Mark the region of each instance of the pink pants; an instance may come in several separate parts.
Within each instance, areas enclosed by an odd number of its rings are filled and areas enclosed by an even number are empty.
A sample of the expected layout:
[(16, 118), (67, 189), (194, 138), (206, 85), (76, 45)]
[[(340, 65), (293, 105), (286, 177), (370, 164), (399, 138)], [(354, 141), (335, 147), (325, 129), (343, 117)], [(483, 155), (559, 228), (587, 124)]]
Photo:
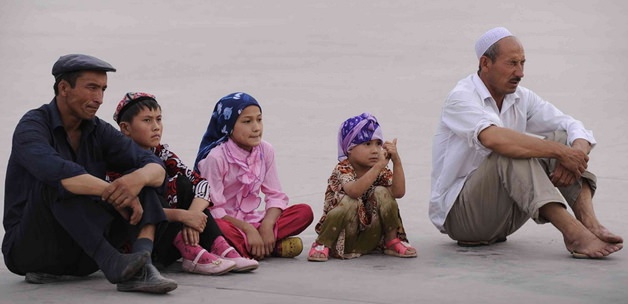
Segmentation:
[[(306, 204), (297, 204), (288, 207), (282, 212), (275, 225), (275, 237), (277, 242), (287, 237), (297, 235), (306, 229), (313, 222), (313, 213), (311, 207)], [(228, 221), (221, 219), (216, 219), (216, 223), (217, 223), (224, 236), (233, 247), (244, 257), (251, 258), (251, 256), (248, 250), (248, 241), (244, 232)]]

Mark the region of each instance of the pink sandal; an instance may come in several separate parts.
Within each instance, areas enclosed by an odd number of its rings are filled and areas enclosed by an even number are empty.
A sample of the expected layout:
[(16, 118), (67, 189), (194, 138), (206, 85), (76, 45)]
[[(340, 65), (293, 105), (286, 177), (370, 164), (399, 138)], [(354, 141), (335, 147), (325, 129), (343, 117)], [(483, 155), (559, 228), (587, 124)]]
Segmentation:
[[(321, 244), (314, 242), (308, 254), (308, 261), (310, 261), (323, 262), (328, 261), (329, 252), (329, 248)], [(314, 257), (316, 256), (313, 255), (317, 253), (322, 254), (322, 256)]]
[(401, 241), (399, 238), (395, 238), (386, 243), (385, 246), (384, 254), (392, 256), (400, 257), (405, 258), (417, 257), (416, 249), (412, 247), (409, 243)]

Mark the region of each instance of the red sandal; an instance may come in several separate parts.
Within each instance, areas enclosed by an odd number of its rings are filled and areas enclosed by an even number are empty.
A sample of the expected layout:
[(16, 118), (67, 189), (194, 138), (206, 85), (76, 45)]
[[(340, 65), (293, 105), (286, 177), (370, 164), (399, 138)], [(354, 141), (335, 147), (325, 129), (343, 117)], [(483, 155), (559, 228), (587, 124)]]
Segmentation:
[[(318, 243), (314, 242), (308, 254), (308, 261), (323, 262), (327, 261), (328, 260), (329, 252), (329, 248), (321, 244), (316, 244)], [(322, 254), (322, 256), (316, 256), (318, 257), (312, 256), (316, 253)]]
[(392, 256), (400, 257), (405, 258), (417, 257), (416, 249), (412, 247), (409, 243), (401, 241), (399, 238), (395, 238), (386, 243), (385, 246), (384, 254)]

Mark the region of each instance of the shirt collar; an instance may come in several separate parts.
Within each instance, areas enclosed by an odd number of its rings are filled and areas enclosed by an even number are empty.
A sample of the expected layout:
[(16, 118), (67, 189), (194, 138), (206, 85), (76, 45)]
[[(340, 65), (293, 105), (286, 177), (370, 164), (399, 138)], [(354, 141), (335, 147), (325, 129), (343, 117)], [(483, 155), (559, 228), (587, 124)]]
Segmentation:
[(255, 146), (250, 152), (242, 148), (236, 144), (233, 140), (229, 138), (225, 144), (226, 144), (230, 154), (236, 159), (240, 161), (242, 161), (246, 163), (248, 158), (258, 149), (259, 149), (259, 146)]
[[(484, 102), (488, 102), (486, 101), (489, 100), (495, 103), (495, 102), (487, 87), (475, 72), (472, 76), (472, 80), (475, 87), (478, 93)], [(520, 100), (520, 97), (517, 89), (514, 93), (505, 95), (504, 97), (504, 101), (502, 105), (502, 112), (510, 107)]]

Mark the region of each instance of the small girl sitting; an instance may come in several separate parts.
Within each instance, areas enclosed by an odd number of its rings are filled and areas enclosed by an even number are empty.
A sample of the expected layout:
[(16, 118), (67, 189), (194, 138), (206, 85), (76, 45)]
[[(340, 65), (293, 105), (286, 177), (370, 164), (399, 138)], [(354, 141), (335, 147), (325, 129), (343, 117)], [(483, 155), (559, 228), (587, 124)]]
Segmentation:
[[(161, 108), (154, 95), (140, 92), (130, 92), (125, 95), (116, 108), (113, 118), (118, 124), (122, 133), (131, 138), (141, 147), (151, 151), (163, 161), (166, 170), (167, 182), (165, 193), (162, 202), (168, 222), (159, 224), (156, 229), (153, 256), (156, 263), (167, 266), (179, 258), (183, 258), (182, 269), (187, 272), (211, 275), (218, 275), (228, 272), (245, 272), (254, 270), (260, 265), (257, 261), (241, 257), (234, 248), (230, 246), (207, 209), (210, 205), (208, 184), (206, 180), (184, 164), (181, 159), (164, 144), (160, 144), (163, 131)], [(114, 172), (108, 172), (108, 179), (113, 180), (120, 175)]]
[[(215, 106), (207, 129), (202, 139), (194, 168), (209, 182), (211, 199), (213, 205), (210, 210), (228, 241), (244, 256), (260, 260), (268, 256), (294, 257), (300, 254), (303, 248), (301, 239), (294, 236), (300, 233), (310, 225), (313, 220), (313, 213), (311, 207), (305, 203), (288, 206), (289, 200), (287, 195), (282, 191), (277, 172), (274, 150), (270, 144), (262, 139), (263, 128), (261, 107), (253, 97), (245, 93), (237, 92), (226, 96), (220, 99)], [(265, 207), (259, 210), (262, 200), (260, 192), (264, 194)]]
[[(405, 196), (405, 176), (396, 145), (396, 138), (391, 142), (384, 142), (382, 132), (376, 118), (367, 112), (348, 119), (340, 126), (338, 137), (338, 162), (328, 181), (322, 217), (314, 228), (318, 235), (308, 254), (308, 261), (327, 261), (331, 251), (332, 256), (345, 259), (358, 257), (378, 249), (384, 249), (384, 254), (399, 257), (417, 257), (417, 251), (409, 245), (406, 238), (396, 199)], [(391, 159), (393, 164), (393, 172), (386, 166)]]

